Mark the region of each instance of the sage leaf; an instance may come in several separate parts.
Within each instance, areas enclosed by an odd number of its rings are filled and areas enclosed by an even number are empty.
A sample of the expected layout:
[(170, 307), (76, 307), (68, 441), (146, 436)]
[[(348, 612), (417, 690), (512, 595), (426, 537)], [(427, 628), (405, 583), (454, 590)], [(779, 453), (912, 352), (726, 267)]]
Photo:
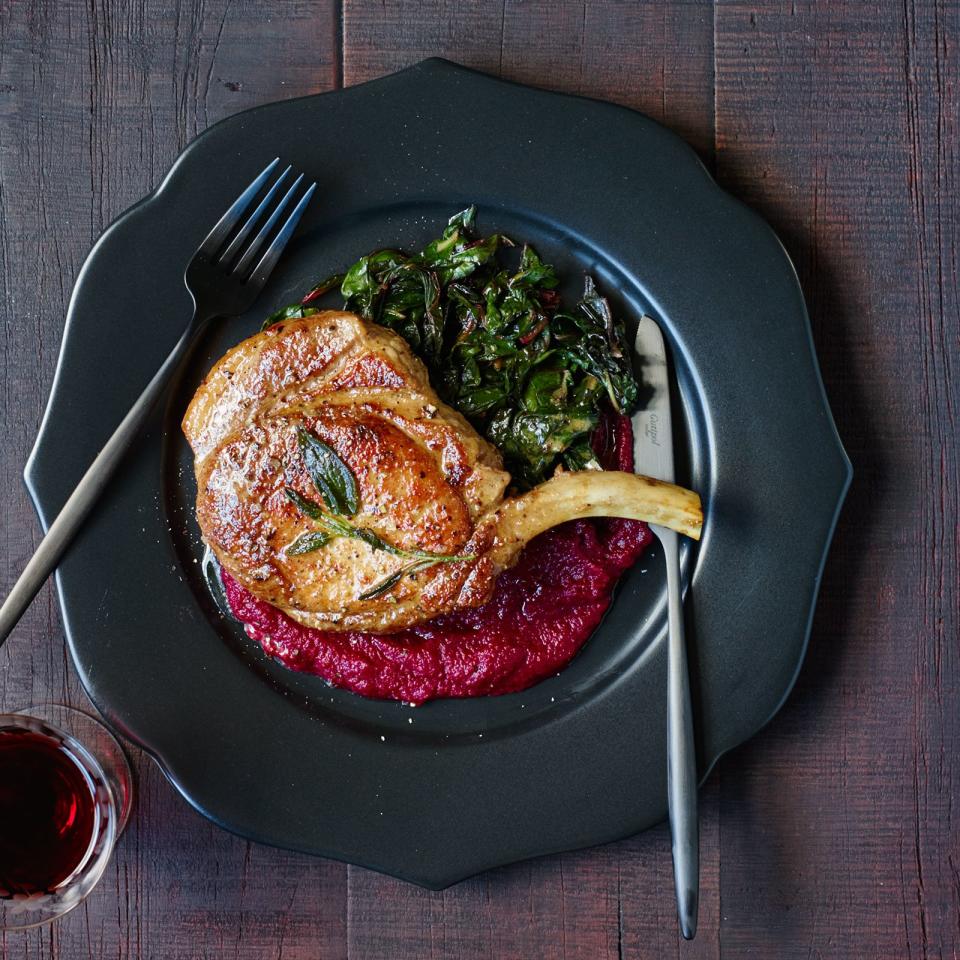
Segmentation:
[(312, 500), (302, 495), (297, 491), (289, 487), (285, 487), (285, 493), (288, 498), (297, 508), (302, 513), (311, 519), (318, 521), (323, 520), (325, 515), (319, 504)]
[(380, 581), (371, 588), (359, 595), (358, 599), (363, 600), (372, 599), (389, 591), (395, 586), (406, 576), (424, 569), (432, 565), (434, 561), (430, 560), (421, 560), (407, 565)]
[(332, 535), (325, 531), (312, 531), (301, 535), (294, 540), (285, 550), (286, 556), (295, 556), (307, 554), (313, 552), (322, 548), (333, 539)]
[(339, 515), (352, 516), (359, 510), (359, 491), (356, 479), (348, 466), (331, 447), (298, 425), (297, 430), (298, 443), (308, 474), (329, 509)]
[(365, 600), (372, 599), (389, 591), (402, 580), (405, 572), (401, 569), (377, 583), (373, 587), (362, 593), (358, 597), (359, 600)]
[(353, 538), (368, 544), (373, 549), (386, 552), (392, 555), (403, 557), (408, 556), (407, 552), (383, 540), (380, 536), (370, 529), (361, 527), (354, 527), (352, 534)]

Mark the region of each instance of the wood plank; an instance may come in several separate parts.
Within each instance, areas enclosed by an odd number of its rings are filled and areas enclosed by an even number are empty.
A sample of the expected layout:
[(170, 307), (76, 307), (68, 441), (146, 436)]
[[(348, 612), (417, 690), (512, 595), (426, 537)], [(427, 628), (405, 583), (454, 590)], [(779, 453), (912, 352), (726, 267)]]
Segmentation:
[[(708, 164), (713, 161), (712, 10), (710, 3), (506, 3), (388, 2), (374, 5), (357, 0), (346, 0), (343, 14), (344, 82), (349, 85), (389, 73), (430, 56), (443, 56), (462, 64), (533, 85), (610, 100), (642, 110), (672, 126), (694, 144)], [(616, 958), (677, 956), (680, 948), (675, 919), (668, 832), (662, 828), (619, 844), (548, 858), (495, 871), (435, 895), (351, 867), (349, 941), (351, 954), (362, 957), (431, 957)], [(683, 952), (690, 957), (717, 957), (716, 931), (719, 925), (719, 831), (716, 796), (710, 789), (704, 799), (702, 854), (704, 859), (700, 938)]]
[(717, 14), (717, 171), (721, 181), (774, 224), (795, 260), (808, 298), (826, 386), (857, 473), (826, 573), (810, 649), (797, 690), (771, 728), (724, 766), (722, 776), (722, 950), (729, 956), (904, 958), (958, 956), (958, 825), (952, 801), (958, 786), (957, 516), (957, 224), (958, 220), (957, 87), (960, 5), (938, 2), (897, 5), (809, 0), (788, 4), (719, 3)]
[[(0, 471), (0, 591), (5, 594), (37, 543), (38, 531), (20, 477), (44, 408), (57, 357), (63, 320), (73, 280), (97, 234), (117, 215), (157, 184), (180, 149), (208, 125), (247, 106), (334, 87), (339, 75), (335, 3), (326, 1), (261, 4), (248, 0), (192, 0), (175, 4), (153, 0), (132, 4), (72, 1), (0, 4), (0, 377), (2, 381)], [(2, 937), (2, 955), (27, 958), (126, 957), (337, 957), (345, 956), (346, 871), (343, 866), (251, 845), (214, 827), (189, 808), (146, 757), (134, 755), (139, 784), (137, 807), (104, 879), (85, 904), (54, 926)], [(46, 700), (86, 704), (66, 656), (52, 591), (47, 587), (0, 653), (0, 708), (11, 709)]]
[(345, 0), (343, 16), (344, 46), (344, 81), (348, 86), (390, 73), (431, 56), (442, 56), (466, 66), (531, 85), (613, 101), (645, 112), (682, 134), (709, 163), (713, 153), (713, 4), (702, 0), (676, 4), (630, 0), (602, 3), (573, 2), (535, 3), (506, 0), (502, 3), (392, 0), (374, 5), (358, 0)]
[(356, 868), (350, 868), (349, 946), (351, 955), (367, 958), (420, 957), (429, 960), (448, 958), (522, 957), (526, 960), (680, 957), (705, 958), (718, 956), (719, 899), (717, 789), (712, 781), (702, 794), (703, 897), (700, 934), (694, 943), (684, 945), (677, 931), (668, 832), (665, 825), (622, 842), (517, 864), (489, 872), (436, 894)]

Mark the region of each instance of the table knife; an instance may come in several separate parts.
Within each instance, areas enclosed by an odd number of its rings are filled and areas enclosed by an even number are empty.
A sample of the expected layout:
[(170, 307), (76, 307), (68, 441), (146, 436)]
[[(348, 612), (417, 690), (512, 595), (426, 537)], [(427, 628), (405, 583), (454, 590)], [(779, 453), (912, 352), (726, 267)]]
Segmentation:
[[(667, 574), (668, 606), (667, 765), (667, 788), (678, 917), (682, 935), (688, 940), (694, 937), (698, 919), (699, 867), (697, 797), (697, 772), (690, 689), (683, 624), (678, 534), (663, 527), (651, 525), (651, 530), (662, 544)], [(634, 345), (642, 367), (642, 384), (653, 391), (652, 399), (632, 419), (634, 438), (634, 464), (636, 472), (674, 483), (673, 439), (667, 361), (663, 337), (657, 322), (645, 315), (639, 325)]]

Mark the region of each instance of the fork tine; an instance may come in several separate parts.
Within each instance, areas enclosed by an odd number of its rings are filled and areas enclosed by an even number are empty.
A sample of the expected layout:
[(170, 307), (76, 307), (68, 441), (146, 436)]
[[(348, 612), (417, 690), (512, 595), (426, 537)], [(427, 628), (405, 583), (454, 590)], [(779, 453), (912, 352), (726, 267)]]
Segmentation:
[(250, 232), (256, 224), (262, 214), (270, 205), (280, 186), (292, 169), (289, 165), (280, 175), (268, 191), (255, 210), (248, 218), (219, 259), (219, 263), (228, 264), (239, 251)]
[(248, 282), (263, 285), (266, 281), (298, 224), (316, 188), (316, 183), (312, 183), (306, 191), (252, 272)]
[(299, 174), (261, 228), (231, 272), (243, 278), (247, 273), (266, 237), (273, 228), (289, 202), (295, 191), (303, 179), (303, 174)]
[(200, 245), (199, 252), (211, 258), (215, 255), (227, 237), (239, 221), (242, 215), (268, 178), (279, 162), (279, 156), (271, 162), (237, 198)]

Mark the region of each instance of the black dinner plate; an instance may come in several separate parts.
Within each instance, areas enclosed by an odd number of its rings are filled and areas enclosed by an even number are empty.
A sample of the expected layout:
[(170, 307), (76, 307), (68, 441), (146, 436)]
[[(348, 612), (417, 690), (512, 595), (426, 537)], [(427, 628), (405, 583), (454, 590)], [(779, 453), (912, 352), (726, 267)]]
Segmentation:
[(607, 618), (568, 669), (525, 692), (501, 697), (435, 701), (419, 707), (361, 698), (275, 664), (212, 604), (202, 581), (191, 463), (178, 421), (201, 376), (225, 349), (257, 329), (263, 316), (370, 249), (386, 245), (414, 248), (469, 202), (478, 204), (478, 226), (530, 241), (569, 277), (591, 272), (627, 316), (648, 312), (661, 322), (671, 351), (684, 430), (681, 481), (702, 493), (707, 514), (704, 537), (684, 558), (691, 585), (687, 609), (702, 775), (727, 751), (759, 730), (788, 695), (803, 656), (826, 551), (851, 474), (820, 381), (802, 294), (788, 257), (767, 224), (715, 185), (690, 148), (660, 125), (623, 107), (516, 86), (436, 59), (355, 88), (260, 107), (229, 118), (194, 140), (155, 192), (121, 216), (95, 245), (76, 282), (52, 395), (25, 478), (45, 527), (177, 338), (191, 311), (182, 271), (201, 239), (241, 188), (277, 154), (321, 184), (301, 230), (253, 312), (210, 329), (58, 571), (57, 582), (70, 651), (88, 694), (114, 728), (149, 751), (186, 800), (219, 825), (255, 840), (357, 863), (434, 888), (518, 859), (613, 840), (642, 830), (665, 817), (665, 580), (659, 553), (652, 549), (621, 582)]

